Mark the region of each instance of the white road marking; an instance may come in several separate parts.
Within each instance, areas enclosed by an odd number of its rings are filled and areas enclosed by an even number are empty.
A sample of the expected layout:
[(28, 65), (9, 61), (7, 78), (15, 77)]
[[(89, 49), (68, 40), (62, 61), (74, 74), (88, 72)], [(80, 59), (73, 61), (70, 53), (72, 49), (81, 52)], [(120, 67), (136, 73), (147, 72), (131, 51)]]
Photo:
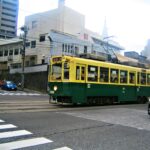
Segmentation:
[(40, 138), (37, 138), (25, 140), (18, 141), (5, 143), (4, 144), (0, 144), (0, 150), (10, 150), (22, 148), (33, 146), (44, 144), (52, 142), (54, 142), (50, 140), (43, 137)]
[[(54, 141), (52, 141), (48, 139), (43, 137), (38, 137), (40, 138), (35, 138), (23, 140), (14, 141), (0, 144), (0, 150), (12, 150), (21, 148), (30, 147), (34, 146), (39, 145), (45, 144), (53, 142)], [(0, 133), (0, 141), (1, 139), (10, 138), (17, 137), (27, 135), (31, 135), (32, 133), (26, 130), (19, 130), (15, 131), (11, 131), (5, 132)], [(12, 124), (3, 124), (1, 125), (0, 126), (0, 130), (3, 129), (7, 129), (16, 128), (18, 127)], [(53, 150), (73, 150), (69, 148), (65, 146), (66, 147), (63, 147), (55, 149)], [(0, 122), (4, 122), (6, 121), (0, 120)]]
[(63, 148), (52, 149), (55, 150), (73, 150), (67, 147), (61, 147)]
[(34, 93), (0, 93), (0, 95), (5, 96), (6, 95), (10, 95), (10, 96), (14, 95), (19, 96), (28, 96), (26, 95), (31, 96), (40, 96), (42, 94)]
[(17, 126), (11, 124), (8, 124), (4, 125), (0, 125), (0, 129), (8, 129), (13, 128), (17, 128)]
[(0, 120), (0, 124), (1, 123), (6, 121)]
[(20, 136), (33, 134), (31, 132), (24, 130), (17, 130), (19, 131), (14, 131), (4, 132), (0, 133), (0, 139), (5, 138), (15, 137)]

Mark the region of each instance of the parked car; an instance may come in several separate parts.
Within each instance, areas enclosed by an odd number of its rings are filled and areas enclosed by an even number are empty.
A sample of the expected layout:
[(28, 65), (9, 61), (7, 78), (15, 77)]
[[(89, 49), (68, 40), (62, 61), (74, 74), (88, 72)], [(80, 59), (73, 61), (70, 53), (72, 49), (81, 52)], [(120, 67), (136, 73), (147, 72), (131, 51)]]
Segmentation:
[(4, 90), (15, 90), (16, 91), (17, 90), (17, 86), (14, 82), (10, 81), (4, 81), (4, 84), (0, 87)]

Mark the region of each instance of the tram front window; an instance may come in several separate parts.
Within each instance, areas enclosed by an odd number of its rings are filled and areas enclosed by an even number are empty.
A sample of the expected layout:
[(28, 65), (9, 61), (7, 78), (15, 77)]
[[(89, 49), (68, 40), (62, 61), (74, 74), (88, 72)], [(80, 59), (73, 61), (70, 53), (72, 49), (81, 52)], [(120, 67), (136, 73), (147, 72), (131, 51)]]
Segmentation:
[(60, 63), (56, 64), (53, 64), (52, 67), (52, 78), (54, 79), (61, 80), (62, 78), (62, 64)]

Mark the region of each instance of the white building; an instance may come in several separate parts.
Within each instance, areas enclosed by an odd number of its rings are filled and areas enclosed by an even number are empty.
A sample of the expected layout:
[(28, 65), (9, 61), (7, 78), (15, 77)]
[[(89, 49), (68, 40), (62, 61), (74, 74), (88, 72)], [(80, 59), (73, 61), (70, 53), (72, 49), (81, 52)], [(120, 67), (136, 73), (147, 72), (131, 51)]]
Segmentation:
[(16, 68), (21, 67), (22, 58), (21, 54), (22, 46), (23, 48), (22, 44), (22, 40), (17, 38), (13, 38), (8, 40), (0, 39), (0, 70), (6, 70), (11, 67)]

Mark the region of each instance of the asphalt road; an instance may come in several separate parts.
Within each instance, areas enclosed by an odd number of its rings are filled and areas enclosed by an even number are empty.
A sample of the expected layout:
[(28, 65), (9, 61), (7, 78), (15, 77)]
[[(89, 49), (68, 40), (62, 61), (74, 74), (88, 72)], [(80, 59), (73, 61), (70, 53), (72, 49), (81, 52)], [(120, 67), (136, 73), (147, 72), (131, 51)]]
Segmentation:
[[(0, 96), (0, 102), (3, 101), (11, 102), (11, 99), (16, 102), (20, 102), (20, 105), (25, 103), (21, 103), (20, 101), (28, 100), (32, 100), (31, 103), (38, 102), (40, 101), (39, 106), (43, 100), (44, 105), (50, 105), (51, 111), (47, 111), (47, 108), (42, 111), (35, 111), (29, 112), (25, 109), (21, 112), (14, 111), (12, 114), (10, 111), (0, 113), (0, 149), (4, 146), (8, 148), (10, 146), (14, 146), (14, 144), (23, 146), (25, 144), (17, 141), (22, 141), (27, 143), (28, 147), (21, 149), (28, 150), (51, 150), (56, 149), (63, 150), (67, 150), (71, 149), (76, 150), (149, 150), (150, 144), (149, 140), (150, 138), (150, 119), (147, 113), (147, 104), (117, 105), (109, 106), (87, 107), (78, 107), (74, 108), (68, 107), (63, 107), (47, 104), (47, 95), (39, 95), (35, 96), (27, 95), (22, 99), (23, 96), (2, 95), (4, 97)], [(10, 128), (3, 128), (2, 130), (3, 125), (8, 125), (8, 123)], [(34, 140), (28, 145), (27, 142), (31, 139)], [(21, 131), (16, 136), (15, 133), (17, 131)], [(7, 134), (6, 132), (10, 132), (11, 130), (11, 134)], [(11, 127), (10, 124), (15, 126), (17, 127)], [(14, 105), (18, 105), (15, 102)]]

